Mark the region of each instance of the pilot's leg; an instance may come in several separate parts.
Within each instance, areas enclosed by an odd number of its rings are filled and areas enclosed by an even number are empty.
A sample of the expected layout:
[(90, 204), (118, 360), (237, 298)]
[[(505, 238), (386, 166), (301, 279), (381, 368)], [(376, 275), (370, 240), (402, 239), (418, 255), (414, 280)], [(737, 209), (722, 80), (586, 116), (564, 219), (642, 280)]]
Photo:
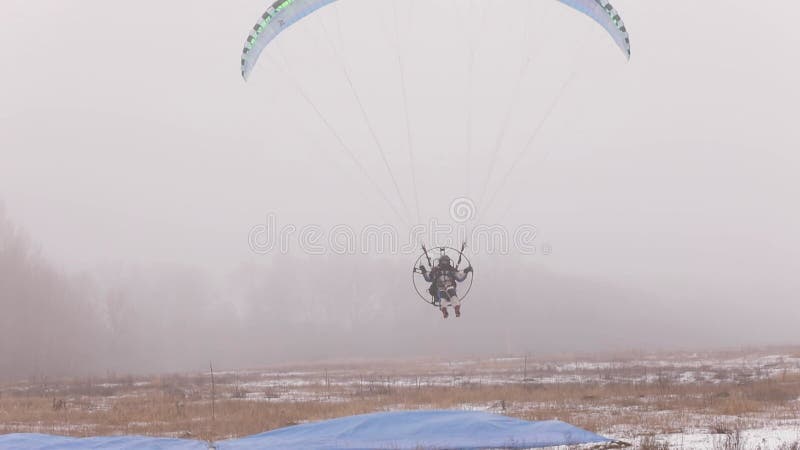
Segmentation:
[(444, 320), (445, 318), (446, 320), (449, 316), (447, 308), (449, 305), (449, 299), (446, 291), (440, 291), (439, 290), (438, 295), (440, 302), (440, 311), (442, 312)]
[(460, 304), (460, 300), (455, 289), (450, 289), (447, 291), (448, 303), (453, 305), (456, 317), (460, 317), (461, 315)]

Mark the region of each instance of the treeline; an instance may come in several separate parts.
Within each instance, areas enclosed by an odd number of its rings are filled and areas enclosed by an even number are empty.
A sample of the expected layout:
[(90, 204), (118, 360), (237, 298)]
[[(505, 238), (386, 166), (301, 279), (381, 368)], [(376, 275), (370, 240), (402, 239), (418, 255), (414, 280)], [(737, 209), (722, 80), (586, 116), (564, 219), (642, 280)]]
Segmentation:
[[(195, 267), (168, 265), (141, 267), (122, 264), (107, 266), (97, 273), (80, 275), (53, 266), (31, 240), (0, 213), (0, 379), (113, 373), (143, 373), (205, 370), (210, 359), (220, 368), (243, 368), (278, 362), (315, 360), (322, 358), (373, 358), (419, 356), (460, 357), (466, 355), (532, 352), (541, 354), (565, 351), (683, 345), (698, 340), (691, 324), (665, 302), (606, 284), (555, 275), (543, 269), (536, 258), (525, 260), (509, 257), (483, 255), (476, 259), (477, 282), (464, 307), (464, 318), (444, 322), (436, 310), (421, 302), (411, 288), (411, 258), (365, 256), (318, 257), (302, 256), (272, 256), (255, 263), (244, 264), (224, 276), (215, 276)], [(680, 323), (682, 335), (675, 335), (675, 323)]]
[(97, 346), (107, 335), (107, 329), (103, 326), (102, 313), (93, 302), (96, 291), (88, 279), (79, 277), (70, 277), (55, 269), (45, 260), (31, 241), (10, 222), (0, 209), (0, 376), (18, 376), (36, 374), (78, 372), (95, 362)]
[(205, 369), (210, 359), (220, 366), (243, 367), (288, 360), (299, 360), (352, 355), (360, 351), (372, 356), (381, 356), (387, 345), (363, 336), (388, 331), (400, 304), (389, 298), (402, 299), (408, 313), (425, 305), (408, 302), (408, 270), (362, 256), (342, 262), (323, 258), (281, 257), (241, 266), (225, 277), (215, 277), (198, 268), (174, 265), (139, 267), (120, 263), (91, 274), (74, 274), (49, 262), (31, 239), (0, 211), (0, 379), (31, 377), (81, 376), (91, 374), (156, 372)]

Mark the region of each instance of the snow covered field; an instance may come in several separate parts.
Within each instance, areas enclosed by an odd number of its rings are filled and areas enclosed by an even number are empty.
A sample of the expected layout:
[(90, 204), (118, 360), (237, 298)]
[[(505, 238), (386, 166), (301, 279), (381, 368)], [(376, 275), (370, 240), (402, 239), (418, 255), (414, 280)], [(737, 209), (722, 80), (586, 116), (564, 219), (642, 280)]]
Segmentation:
[[(113, 434), (137, 434), (214, 439), (247, 435), (292, 424), (366, 412), (411, 409), (459, 409), (495, 412), (532, 420), (559, 419), (645, 449), (800, 449), (800, 348), (773, 348), (769, 349), (697, 353), (538, 356), (526, 355), (454, 360), (431, 360), (335, 362), (216, 372), (213, 397), (209, 373), (143, 377), (109, 375), (101, 379), (57, 380), (40, 379), (0, 386), (0, 433), (35, 432), (79, 436)], [(212, 397), (215, 417), (211, 419)]]

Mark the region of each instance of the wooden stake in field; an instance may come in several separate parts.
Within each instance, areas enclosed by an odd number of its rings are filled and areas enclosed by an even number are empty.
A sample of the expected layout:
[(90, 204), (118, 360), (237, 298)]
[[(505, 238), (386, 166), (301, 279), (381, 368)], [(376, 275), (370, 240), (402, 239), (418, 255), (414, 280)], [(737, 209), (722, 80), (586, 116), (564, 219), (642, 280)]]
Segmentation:
[(211, 420), (212, 434), (213, 434), (215, 419), (215, 382), (212, 362), (209, 363), (210, 368), (211, 386)]

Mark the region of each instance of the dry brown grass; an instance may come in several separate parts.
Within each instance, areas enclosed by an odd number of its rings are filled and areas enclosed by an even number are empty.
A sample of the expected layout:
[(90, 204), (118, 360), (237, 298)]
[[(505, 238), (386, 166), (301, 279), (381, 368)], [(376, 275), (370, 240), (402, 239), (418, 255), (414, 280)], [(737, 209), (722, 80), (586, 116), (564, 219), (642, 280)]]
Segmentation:
[[(649, 370), (622, 358), (600, 369), (583, 360), (568, 369), (584, 377), (575, 382), (523, 382), (518, 361), (502, 359), (458, 364), (430, 361), (353, 364), (330, 364), (217, 375), (216, 414), (212, 421), (210, 405), (211, 395), (209, 376), (202, 374), (137, 378), (129, 376), (47, 382), (35, 381), (0, 388), (0, 432), (39, 432), (78, 436), (122, 434), (187, 437), (215, 440), (248, 435), (303, 422), (385, 410), (477, 407), (530, 420), (560, 419), (593, 431), (604, 432), (622, 426), (645, 433), (679, 432), (689, 428), (718, 429), (722, 433), (746, 426), (747, 421), (799, 418), (800, 374), (792, 372), (760, 378), (727, 372), (739, 370), (727, 368), (718, 381), (682, 383), (667, 368), (646, 382), (640, 378)], [(559, 361), (528, 361), (527, 379), (544, 380), (555, 375), (564, 375), (570, 357)]]

